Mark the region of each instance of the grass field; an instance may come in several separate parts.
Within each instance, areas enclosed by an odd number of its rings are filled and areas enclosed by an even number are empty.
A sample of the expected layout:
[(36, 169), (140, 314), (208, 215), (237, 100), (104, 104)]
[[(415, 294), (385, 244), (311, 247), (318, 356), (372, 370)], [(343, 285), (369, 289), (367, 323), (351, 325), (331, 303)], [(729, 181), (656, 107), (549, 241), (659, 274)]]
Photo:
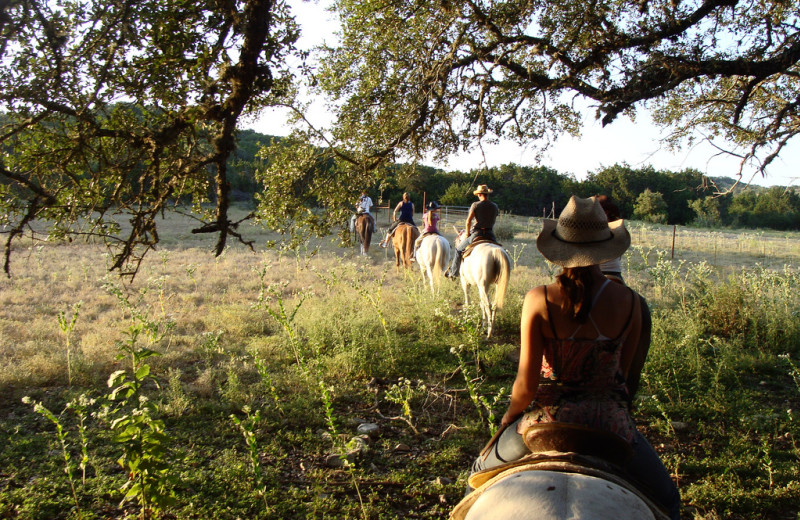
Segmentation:
[[(234, 243), (217, 259), (210, 254), (215, 237), (190, 234), (191, 223), (174, 215), (160, 224), (161, 248), (147, 258), (132, 284), (106, 272), (109, 257), (102, 246), (90, 244), (23, 243), (13, 252), (11, 279), (0, 279), (0, 518), (41, 519), (82, 518), (444, 518), (462, 496), (469, 465), (505, 410), (519, 346), (519, 317), (523, 294), (557, 272), (534, 248), (540, 220), (503, 216), (504, 244), (515, 261), (506, 306), (499, 314), (496, 337), (487, 342), (479, 329), (477, 308), (464, 312), (460, 285), (446, 280), (440, 295), (432, 296), (416, 271), (396, 273), (389, 251), (374, 246), (368, 259), (356, 255), (356, 247), (340, 248), (333, 238), (311, 242), (299, 252), (264, 250), (263, 245), (278, 237), (257, 228), (243, 231), (257, 242), (256, 253)], [(627, 282), (649, 300), (653, 313), (653, 342), (636, 403), (635, 420), (659, 453), (681, 489), (685, 519), (800, 518), (800, 234), (679, 228), (632, 223), (633, 245), (623, 261)]]

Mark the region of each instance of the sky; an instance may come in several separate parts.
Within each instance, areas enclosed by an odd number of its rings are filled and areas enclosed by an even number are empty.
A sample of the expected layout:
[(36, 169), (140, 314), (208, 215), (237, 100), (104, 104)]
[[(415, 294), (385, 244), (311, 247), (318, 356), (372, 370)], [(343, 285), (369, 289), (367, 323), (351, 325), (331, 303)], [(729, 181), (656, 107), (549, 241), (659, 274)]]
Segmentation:
[[(474, 151), (452, 155), (445, 164), (430, 162), (425, 164), (445, 169), (467, 171), (484, 167), (494, 167), (510, 163), (527, 166), (548, 166), (563, 174), (572, 174), (578, 179), (584, 179), (589, 172), (599, 171), (604, 167), (625, 163), (634, 168), (651, 166), (658, 170), (679, 171), (692, 168), (712, 177), (736, 177), (739, 170), (739, 159), (719, 154), (719, 150), (704, 142), (693, 147), (675, 151), (667, 150), (658, 140), (664, 131), (652, 123), (647, 112), (637, 112), (636, 123), (622, 115), (604, 129), (594, 117), (594, 110), (589, 109), (584, 112), (584, 121), (581, 138), (565, 136), (558, 139), (538, 162), (531, 150), (512, 142), (503, 142), (497, 145), (484, 145), (482, 154), (476, 145)], [(337, 24), (324, 7), (329, 1), (312, 2), (301, 0), (288, 0), (303, 31), (298, 45), (305, 50), (322, 43), (335, 44)], [(744, 170), (742, 181), (762, 186), (800, 186), (800, 141), (796, 138), (768, 168), (766, 178), (751, 170)], [(272, 135), (287, 135), (291, 130), (286, 124), (287, 112), (276, 109), (266, 111), (247, 127), (262, 133)], [(310, 120), (317, 124), (329, 123), (331, 119), (320, 101), (312, 102)]]

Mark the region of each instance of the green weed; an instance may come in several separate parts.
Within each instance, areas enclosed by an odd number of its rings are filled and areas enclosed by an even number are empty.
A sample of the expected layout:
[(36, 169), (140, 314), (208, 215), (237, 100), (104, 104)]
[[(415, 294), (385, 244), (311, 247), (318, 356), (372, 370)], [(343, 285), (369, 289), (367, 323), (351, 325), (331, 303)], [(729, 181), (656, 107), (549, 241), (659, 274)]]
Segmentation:
[(80, 308), (83, 302), (79, 302), (73, 305), (72, 314), (71, 318), (67, 318), (66, 312), (62, 311), (58, 313), (58, 323), (61, 330), (65, 337), (65, 342), (67, 359), (68, 379), (68, 384), (72, 386), (72, 373), (71, 350), (71, 334), (75, 326), (78, 319)]
[(158, 408), (143, 392), (143, 386), (148, 382), (155, 382), (146, 359), (160, 354), (152, 350), (138, 346), (138, 339), (145, 327), (142, 323), (133, 323), (126, 332), (127, 342), (119, 342), (120, 359), (128, 358), (131, 364), (130, 371), (120, 370), (113, 373), (108, 380), (108, 387), (112, 389), (107, 398), (111, 404), (108, 414), (114, 443), (122, 449), (123, 455), (116, 461), (128, 472), (128, 479), (121, 489), (124, 494), (122, 502), (136, 501), (140, 507), (140, 518), (144, 520), (158, 516), (164, 508), (174, 503), (174, 477), (170, 472), (172, 463), (168, 445), (169, 438), (165, 431), (164, 422), (156, 417)]
[[(25, 396), (22, 400), (25, 404), (32, 404), (35, 412), (38, 413), (55, 425), (56, 429), (56, 436), (59, 442), (64, 465), (64, 471), (67, 475), (73, 500), (78, 518), (82, 518), (81, 509), (76, 490), (74, 471), (75, 466), (72, 460), (72, 455), (69, 449), (68, 434), (64, 428), (59, 418), (39, 402), (34, 401), (29, 397)], [(86, 467), (82, 459), (81, 465), (82, 469)]]

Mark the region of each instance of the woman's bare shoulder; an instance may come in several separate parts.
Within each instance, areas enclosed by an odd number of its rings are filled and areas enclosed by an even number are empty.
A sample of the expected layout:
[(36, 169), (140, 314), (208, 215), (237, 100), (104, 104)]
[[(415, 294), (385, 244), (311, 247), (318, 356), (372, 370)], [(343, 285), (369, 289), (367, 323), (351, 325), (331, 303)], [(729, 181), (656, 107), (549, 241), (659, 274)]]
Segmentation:
[(544, 284), (531, 289), (525, 294), (524, 305), (532, 311), (536, 311), (546, 309), (547, 293), (545, 290), (546, 286)]
[(639, 298), (641, 297), (637, 292), (628, 286), (624, 284), (618, 283), (609, 283), (606, 289), (611, 296), (615, 298), (621, 298), (623, 297), (630, 298), (632, 294), (634, 297)]

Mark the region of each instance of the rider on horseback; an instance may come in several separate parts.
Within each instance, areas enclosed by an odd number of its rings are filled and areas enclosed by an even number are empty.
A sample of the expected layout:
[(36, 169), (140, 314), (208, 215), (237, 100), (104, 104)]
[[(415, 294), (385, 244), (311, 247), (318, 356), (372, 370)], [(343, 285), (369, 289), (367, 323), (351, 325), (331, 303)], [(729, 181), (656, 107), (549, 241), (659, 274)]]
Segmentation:
[(430, 201), (427, 206), (427, 210), (423, 214), (423, 224), (424, 228), (422, 233), (415, 241), (412, 256), (412, 261), (416, 261), (414, 259), (418, 248), (423, 238), (430, 234), (440, 234), (438, 230), (438, 222), (440, 218), (439, 210), (440, 206), (437, 201)]
[[(525, 296), (521, 313), (520, 328), (521, 343), (519, 363), (508, 409), (501, 420), (501, 428), (474, 463), (473, 473), (522, 459), (531, 452), (526, 440), (527, 433), (541, 426), (566, 424), (600, 431), (629, 447), (631, 454), (621, 467), (634, 483), (640, 483), (654, 501), (674, 520), (680, 519), (680, 494), (654, 449), (637, 429), (629, 407), (633, 389), (627, 382), (639, 380), (641, 364), (635, 364), (640, 349), (648, 348), (640, 340), (643, 334), (649, 339), (649, 322), (643, 321), (641, 297), (623, 284), (613, 283), (601, 272), (600, 265), (608, 260), (620, 257), (630, 245), (631, 238), (621, 219), (610, 223), (596, 198), (582, 199), (573, 196), (557, 220), (545, 220), (537, 241), (537, 249), (549, 261), (564, 268), (552, 283), (534, 288)], [(593, 445), (598, 446), (605, 442), (598, 439)]]
[(355, 228), (355, 222), (358, 216), (365, 214), (369, 219), (371, 223), (373, 233), (377, 232), (375, 218), (370, 214), (370, 209), (373, 205), (373, 201), (367, 194), (366, 190), (362, 190), (361, 195), (356, 205), (356, 213), (351, 217), (350, 226), (351, 233)]
[[(415, 226), (413, 219), (414, 209), (413, 201), (411, 203), (409, 194), (407, 192), (402, 194), (402, 199), (395, 208), (392, 216), (393, 222), (388, 230), (386, 235), (379, 245), (384, 248), (386, 248), (389, 240), (392, 236), (396, 228), (402, 223), (406, 223)], [(400, 212), (400, 216), (398, 219), (397, 217), (398, 210)]]
[[(493, 231), (493, 227), (499, 212), (498, 206), (493, 202), (489, 200), (489, 196), (493, 191), (486, 185), (480, 185), (473, 193), (478, 197), (479, 201), (472, 204), (468, 214), (465, 226), (466, 231), (471, 229), (469, 236), (459, 245), (455, 249), (455, 253), (450, 267), (444, 275), (449, 278), (454, 278), (458, 277), (463, 253), (470, 244), (478, 237), (494, 241), (496, 240)], [(473, 221), (475, 222), (473, 228), (470, 227)]]

